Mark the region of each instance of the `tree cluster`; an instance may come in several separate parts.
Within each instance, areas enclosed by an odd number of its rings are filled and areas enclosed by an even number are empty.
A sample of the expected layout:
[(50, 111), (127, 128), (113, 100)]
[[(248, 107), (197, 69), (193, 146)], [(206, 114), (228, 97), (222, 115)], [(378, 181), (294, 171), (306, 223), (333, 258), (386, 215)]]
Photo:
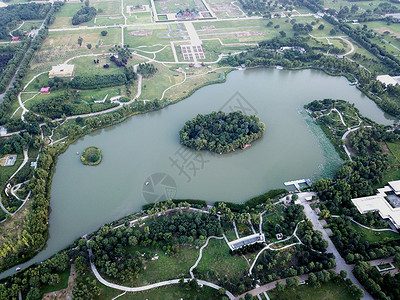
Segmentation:
[(93, 19), (95, 16), (97, 12), (95, 8), (93, 7), (83, 6), (85, 7), (83, 7), (75, 13), (72, 19), (72, 25), (78, 25), (82, 23), (87, 22)]
[(333, 236), (332, 240), (340, 253), (345, 258), (348, 263), (352, 263), (365, 260), (371, 260), (389, 257), (400, 251), (400, 245), (398, 241), (389, 242), (382, 239), (377, 243), (370, 243), (367, 241), (363, 241), (363, 237), (361, 233), (353, 228), (351, 220), (344, 216), (340, 218), (330, 218), (329, 223), (333, 232)]
[(199, 150), (207, 150), (220, 153), (226, 153), (234, 150), (237, 148), (242, 147), (261, 137), (265, 130), (265, 124), (260, 121), (258, 117), (244, 115), (241, 111), (233, 112), (226, 114), (220, 111), (205, 115), (198, 114), (194, 119), (187, 121), (180, 131), (180, 143), (192, 149)]
[(369, 293), (370, 292), (374, 299), (385, 300), (392, 300), (400, 298), (400, 274), (398, 273), (394, 276), (387, 274), (383, 276), (377, 269), (366, 262), (358, 262), (355, 266), (353, 272), (356, 277), (366, 289)]
[(143, 76), (143, 77), (147, 78), (153, 76), (157, 71), (157, 69), (153, 64), (149, 63), (140, 63), (138, 67), (137, 72)]

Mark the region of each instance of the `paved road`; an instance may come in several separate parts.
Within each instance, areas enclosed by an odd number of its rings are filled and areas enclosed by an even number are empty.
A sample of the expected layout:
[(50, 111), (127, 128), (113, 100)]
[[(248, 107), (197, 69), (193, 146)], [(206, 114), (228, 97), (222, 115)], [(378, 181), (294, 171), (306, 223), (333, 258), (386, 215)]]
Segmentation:
[(333, 253), (337, 265), (335, 270), (338, 274), (342, 270), (347, 271), (347, 276), (351, 279), (353, 283), (359, 286), (363, 290), (365, 295), (362, 299), (365, 300), (373, 300), (372, 296), (368, 293), (355, 277), (353, 273), (352, 273), (354, 266), (346, 264), (345, 260), (341, 256), (337, 250), (329, 236), (326, 231), (323, 227), (318, 218), (318, 216), (312, 209), (307, 201), (306, 202), (304, 197), (317, 195), (311, 192), (307, 192), (305, 193), (298, 193), (300, 201), (304, 207), (304, 211), (307, 217), (312, 223), (315, 230), (319, 230), (322, 234), (324, 239), (328, 241), (328, 246), (326, 251), (329, 253)]
[[(7, 92), (13, 85), (16, 79), (16, 75), (17, 75), (20, 69), (20, 64), (19, 65), (11, 80), (6, 89), (4, 92), (5, 93), (0, 94), (0, 102), (1, 104), (4, 100), (4, 97)], [(36, 39), (37, 35), (38, 34), (35, 34), (32, 39), (29, 47), (25, 53), (20, 63), (24, 60), (26, 56), (26, 55), (31, 49), (33, 41)], [(38, 30), (38, 33), (43, 27), (44, 29), (44, 23), (48, 15), (49, 14), (47, 14)], [(53, 6), (53, 1), (51, 1), (51, 5)]]

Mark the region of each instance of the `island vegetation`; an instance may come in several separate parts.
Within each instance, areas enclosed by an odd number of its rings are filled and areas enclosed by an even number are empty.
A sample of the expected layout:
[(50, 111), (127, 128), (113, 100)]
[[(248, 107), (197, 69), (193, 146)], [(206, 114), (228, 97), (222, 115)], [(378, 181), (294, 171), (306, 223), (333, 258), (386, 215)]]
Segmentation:
[(233, 151), (239, 147), (244, 148), (253, 141), (261, 137), (264, 133), (265, 129), (265, 125), (259, 118), (254, 115), (250, 116), (245, 115), (240, 111), (232, 112), (227, 114), (221, 111), (204, 115), (200, 114), (191, 120), (187, 121), (180, 132), (180, 143), (192, 149), (198, 150), (207, 150), (219, 153), (227, 153)]
[(100, 164), (100, 163), (102, 159), (102, 154), (100, 149), (96, 147), (92, 146), (85, 149), (81, 156), (81, 160), (83, 164), (92, 166)]

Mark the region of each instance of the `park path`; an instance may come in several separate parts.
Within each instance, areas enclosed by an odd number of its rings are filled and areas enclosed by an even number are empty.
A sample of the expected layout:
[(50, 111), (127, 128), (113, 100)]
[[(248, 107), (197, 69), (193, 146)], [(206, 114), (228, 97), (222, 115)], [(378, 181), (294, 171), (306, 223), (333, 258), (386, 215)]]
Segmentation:
[[(275, 242), (269, 244), (259, 251), (255, 258), (254, 259), (252, 264), (250, 267), (249, 272), (249, 276), (253, 275), (252, 274), (252, 271), (257, 262), (260, 255), (266, 250), (278, 251), (283, 250), (288, 248), (302, 243), (301, 241), (296, 234), (296, 232), (300, 223), (304, 222), (304, 220), (297, 223), (297, 224), (293, 233), (293, 234), (285, 239)], [(298, 241), (298, 242), (290, 244), (280, 248), (271, 248), (271, 246), (281, 243), (285, 242), (291, 239), (293, 237), (295, 237)]]
[(342, 139), (344, 141), (343, 146), (345, 152), (349, 158), (350, 161), (352, 161), (351, 154), (347, 147), (345, 143), (346, 137), (347, 139), (348, 134), (357, 130), (362, 127), (363, 128), (372, 128), (372, 126), (359, 126), (352, 128), (348, 128), (348, 130), (343, 134)]
[(303, 193), (298, 193), (299, 199), (304, 208), (304, 211), (307, 217), (312, 223), (315, 230), (321, 231), (323, 238), (328, 242), (328, 246), (326, 250), (327, 253), (331, 253), (335, 256), (336, 266), (335, 270), (338, 274), (341, 270), (345, 270), (347, 273), (347, 277), (351, 279), (352, 282), (360, 287), (364, 291), (364, 295), (363, 300), (373, 300), (372, 296), (371, 296), (355, 277), (352, 271), (355, 266), (347, 264), (335, 247), (331, 239), (322, 225), (319, 220), (318, 216), (311, 207), (309, 202), (305, 201), (305, 197), (316, 196), (316, 193), (312, 192), (305, 192)]
[[(268, 291), (275, 289), (277, 283), (280, 282), (284, 283), (285, 285), (287, 277), (286, 279), (281, 279), (273, 281), (261, 286), (259, 286), (243, 294), (236, 297), (235, 300), (243, 299), (245, 296), (248, 293), (254, 296), (256, 296), (267, 292)], [(301, 281), (306, 281), (308, 278), (308, 274), (303, 274), (303, 275), (296, 276), (299, 277)]]
[[(88, 249), (89, 255), (90, 263), (92, 271), (99, 282), (106, 286), (123, 291), (130, 292), (136, 292), (145, 291), (151, 289), (170, 285), (175, 284), (179, 284), (181, 281), (181, 279), (174, 279), (160, 282), (139, 287), (127, 287), (112, 283), (105, 280), (99, 273), (93, 261), (92, 255), (92, 251), (90, 248)], [(210, 287), (217, 290), (221, 289), (221, 287), (213, 283), (202, 280), (197, 280), (198, 284)], [(231, 299), (235, 299), (234, 295), (228, 291), (226, 291), (226, 295)], [(184, 282), (187, 283), (192, 279), (186, 278), (185, 277)]]
[(225, 238), (224, 237), (210, 236), (209, 236), (206, 241), (204, 245), (200, 248), (200, 251), (199, 256), (194, 265), (190, 268), (189, 272), (192, 279), (194, 279), (193, 269), (194, 270), (196, 268), (202, 257), (202, 253), (204, 248), (207, 247), (208, 243), (210, 239), (216, 239), (220, 240)]
[[(377, 232), (390, 231), (397, 233), (398, 233), (398, 231), (394, 229), (390, 228), (376, 229), (366, 226), (358, 222), (352, 217), (348, 216), (349, 217), (351, 221), (360, 226), (366, 229)], [(341, 216), (337, 215), (333, 215), (330, 217), (337, 218), (341, 218)]]

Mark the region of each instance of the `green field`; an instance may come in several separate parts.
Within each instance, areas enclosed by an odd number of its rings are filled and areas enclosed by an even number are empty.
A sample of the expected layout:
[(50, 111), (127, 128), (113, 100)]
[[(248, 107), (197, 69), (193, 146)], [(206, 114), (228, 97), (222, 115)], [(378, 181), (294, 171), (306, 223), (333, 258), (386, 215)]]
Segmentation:
[(199, 251), (193, 247), (181, 247), (176, 255), (168, 256), (161, 250), (157, 250), (146, 248), (136, 247), (128, 251), (137, 252), (150, 254), (154, 257), (157, 254), (159, 258), (156, 260), (150, 260), (145, 263), (146, 270), (141, 270), (138, 276), (131, 282), (125, 283), (133, 286), (140, 286), (171, 279), (181, 278), (183, 276), (188, 277), (190, 268), (195, 262), (199, 255)]
[(211, 239), (208, 245), (203, 251), (203, 256), (200, 262), (195, 270), (195, 273), (198, 274), (198, 278), (216, 283), (221, 279), (227, 276), (232, 279), (236, 279), (239, 280), (242, 275), (244, 271), (248, 270), (248, 265), (246, 261), (243, 257), (239, 256), (231, 256), (229, 253), (229, 248), (225, 241), (221, 240)]
[(386, 142), (387, 145), (389, 149), (396, 159), (400, 162), (400, 142), (396, 141), (398, 142)]
[(331, 300), (354, 300), (355, 298), (351, 293), (349, 288), (342, 279), (340, 282), (335, 282), (331, 281), (326, 283), (322, 283), (320, 288), (315, 288), (307, 285), (303, 285), (293, 288), (288, 288), (283, 292), (279, 292), (274, 289), (268, 293), (271, 300), (300, 300), (312, 300), (316, 299)]
[(70, 273), (70, 269), (68, 267), (65, 271), (58, 274), (60, 277), (60, 282), (57, 284), (53, 286), (50, 286), (50, 285), (42, 287), (40, 291), (43, 297), (44, 294), (52, 292), (61, 290), (62, 289), (66, 289), (68, 286), (68, 281)]
[[(172, 285), (164, 287), (158, 288), (142, 292), (130, 292), (118, 298), (120, 300), (129, 300), (133, 299), (142, 300), (151, 300), (155, 299), (172, 300), (182, 299), (203, 300), (207, 299), (218, 300), (223, 298), (218, 294), (218, 291), (208, 287), (203, 287), (198, 290), (192, 289), (186, 285), (185, 286), (175, 285)], [(101, 290), (101, 294), (95, 298), (98, 300), (109, 300), (114, 298), (123, 293), (122, 291), (110, 288), (98, 283)], [(90, 278), (93, 280), (95, 279), (94, 275), (90, 274)]]
[(371, 243), (386, 242), (400, 239), (400, 235), (397, 233), (390, 231), (377, 232), (370, 230), (364, 228), (352, 222), (351, 225), (352, 228), (360, 233), (361, 233), (362, 238), (361, 242), (367, 241), (367, 242)]

